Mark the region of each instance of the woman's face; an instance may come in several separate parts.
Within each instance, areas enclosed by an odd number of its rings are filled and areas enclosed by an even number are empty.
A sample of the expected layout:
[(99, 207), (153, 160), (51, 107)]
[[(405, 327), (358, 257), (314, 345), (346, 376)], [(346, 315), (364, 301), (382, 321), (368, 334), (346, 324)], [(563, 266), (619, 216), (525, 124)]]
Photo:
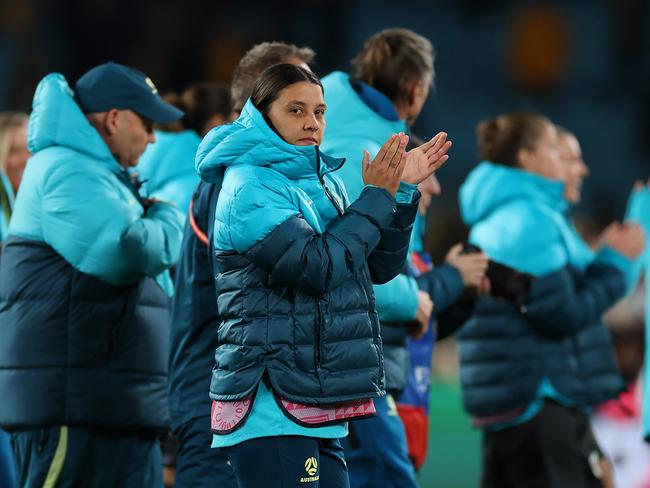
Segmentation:
[(31, 154), (27, 148), (27, 123), (24, 123), (14, 129), (10, 147), (5, 166), (5, 171), (15, 193), (17, 191), (20, 184), (27, 161)]
[(583, 181), (589, 173), (588, 168), (582, 158), (582, 154), (580, 146), (576, 138), (570, 134), (564, 134), (559, 137), (559, 143), (558, 147), (560, 158), (564, 167), (565, 197), (567, 201), (574, 204), (580, 202)]
[(301, 146), (320, 145), (323, 137), (325, 126), (325, 112), (326, 108), (321, 87), (315, 84), (307, 82), (299, 82), (288, 86), (281, 91), (279, 96), (269, 107), (268, 117), (276, 130), (283, 139), (290, 144)]
[(558, 148), (558, 137), (556, 128), (551, 123), (545, 123), (545, 127), (535, 145), (533, 149), (521, 149), (518, 154), (519, 164), (522, 169), (550, 179), (564, 181), (564, 166), (560, 158)]

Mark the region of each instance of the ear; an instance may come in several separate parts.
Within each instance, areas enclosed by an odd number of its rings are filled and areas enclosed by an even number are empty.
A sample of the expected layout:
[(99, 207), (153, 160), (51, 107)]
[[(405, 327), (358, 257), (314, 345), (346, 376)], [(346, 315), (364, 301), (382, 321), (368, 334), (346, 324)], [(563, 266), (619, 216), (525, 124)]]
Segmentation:
[(112, 109), (107, 112), (105, 116), (103, 125), (107, 135), (112, 136), (116, 134), (118, 130), (119, 126), (121, 122), (120, 116), (120, 112), (116, 109)]
[(531, 153), (528, 149), (520, 148), (517, 152), (517, 163), (520, 168), (525, 170), (529, 170), (531, 165)]
[(413, 106), (418, 98), (422, 89), (421, 84), (417, 81), (413, 81), (408, 91), (408, 102), (409, 106)]

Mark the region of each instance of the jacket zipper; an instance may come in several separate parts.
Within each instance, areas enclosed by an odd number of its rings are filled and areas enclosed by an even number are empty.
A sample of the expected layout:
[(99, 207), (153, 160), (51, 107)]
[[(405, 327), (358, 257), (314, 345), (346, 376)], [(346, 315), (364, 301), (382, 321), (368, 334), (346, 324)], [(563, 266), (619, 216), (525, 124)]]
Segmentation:
[(317, 169), (317, 175), (320, 183), (327, 197), (334, 206), (336, 210), (339, 215), (343, 215), (344, 212), (335, 198), (330, 191), (325, 182), (324, 177), (321, 173), (321, 161), (320, 150), (318, 146), (316, 146)]
[(316, 315), (317, 315), (315, 336), (316, 338), (315, 350), (316, 364), (316, 369), (320, 387), (321, 393), (324, 393), (323, 383), (322, 379), (321, 360), (321, 327), (322, 323), (321, 300), (317, 298), (316, 303)]

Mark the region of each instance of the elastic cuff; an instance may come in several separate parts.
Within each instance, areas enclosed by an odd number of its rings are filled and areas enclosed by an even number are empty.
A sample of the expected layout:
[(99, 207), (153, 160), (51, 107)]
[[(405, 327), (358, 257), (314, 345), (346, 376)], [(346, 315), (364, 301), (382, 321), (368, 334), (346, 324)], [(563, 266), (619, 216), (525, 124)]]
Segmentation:
[(414, 195), (417, 190), (417, 185), (416, 185), (401, 181), (399, 187), (395, 197), (397, 203), (404, 204), (409, 204), (413, 202)]

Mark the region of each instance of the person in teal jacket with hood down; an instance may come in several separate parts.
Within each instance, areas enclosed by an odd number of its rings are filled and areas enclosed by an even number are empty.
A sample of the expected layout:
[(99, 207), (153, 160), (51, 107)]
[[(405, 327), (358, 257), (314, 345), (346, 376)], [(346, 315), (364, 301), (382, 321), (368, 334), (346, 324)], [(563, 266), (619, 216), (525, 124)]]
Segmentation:
[[(372, 36), (353, 62), (355, 70), (354, 77), (337, 71), (323, 78), (330, 119), (332, 126), (323, 142), (323, 151), (345, 157), (349, 162), (337, 171), (351, 199), (357, 198), (363, 188), (360, 155), (364, 149), (375, 155), (385, 139), (393, 132), (406, 131), (418, 116), (428, 96), (433, 79), (433, 48), (428, 40), (407, 29), (388, 29)], [(409, 334), (421, 335), (429, 326), (433, 305), (430, 295), (419, 289), (415, 278), (408, 276), (405, 268), (403, 273), (387, 284), (375, 286), (377, 311), (382, 324), (382, 338), (385, 345), (386, 378), (389, 395), (377, 401), (378, 417), (369, 420), (355, 423), (350, 438), (344, 442), (353, 487), (388, 486), (410, 487), (416, 486), (415, 473), (408, 455), (404, 428), (397, 412), (393, 395), (399, 394), (406, 384), (408, 361), (406, 340)], [(426, 148), (437, 154), (435, 158), (440, 165), (446, 161), (451, 142), (446, 141), (446, 134), (440, 133), (424, 145), (409, 151), (414, 155)], [(415, 331), (404, 324), (418, 324)]]
[(163, 101), (145, 74), (114, 62), (92, 68), (77, 81), (73, 92), (61, 74), (48, 74), (36, 88), (28, 134), (29, 149), (33, 152), (22, 181), (0, 263), (0, 426), (11, 430), (21, 486), (161, 486), (162, 464), (157, 435), (169, 428), (167, 390), (168, 296), (171, 292), (168, 270), (178, 257), (182, 234), (182, 214), (170, 203), (143, 200), (125, 170), (135, 165), (147, 144), (153, 141), (152, 121), (171, 122), (183, 113)]
[(280, 64), (265, 70), (237, 122), (214, 130), (203, 141), (197, 154), (197, 167), (203, 179), (210, 181), (226, 169), (215, 217), (214, 238), (218, 312), (221, 319), (211, 387), (213, 446), (223, 448), (235, 471), (239, 486), (348, 486), (348, 476), (342, 451), (337, 439), (347, 435), (347, 420), (373, 415), (373, 400), (385, 394), (381, 339), (371, 283), (391, 280), (404, 265), (419, 195), (415, 186), (436, 168), (425, 153), (408, 161), (404, 150), (409, 138), (403, 134), (391, 135), (371, 164), (367, 151), (362, 160), (365, 188), (351, 205), (339, 180), (331, 174), (345, 162), (325, 155), (319, 147), (325, 126), (325, 106), (322, 87), (316, 75), (296, 65)]
[(191, 85), (179, 96), (171, 94), (164, 96), (166, 100), (184, 112), (183, 118), (171, 124), (158, 124), (155, 131), (156, 141), (148, 146), (135, 169), (139, 178), (142, 182), (147, 194), (153, 198), (174, 203), (184, 214), (188, 213), (190, 200), (199, 181), (194, 165), (196, 151), (203, 136), (211, 129), (225, 123), (229, 120), (231, 109), (229, 89), (227, 85), (213, 82), (204, 82)]
[[(579, 184), (570, 183), (567, 168), (559, 155), (557, 128), (545, 117), (532, 113), (508, 113), (481, 123), (478, 130), (481, 155), (485, 160), (471, 172), (460, 190), (461, 216), (470, 228), (470, 242), (488, 254), (492, 261), (502, 266), (500, 275), (489, 273), (492, 296), (479, 298), (473, 314), (458, 333), (461, 381), (465, 408), (473, 418), (474, 425), (483, 429), (483, 488), (530, 486), (559, 487), (602, 487), (603, 458), (592, 434), (586, 409), (618, 395), (623, 385), (614, 357), (610, 334), (602, 321), (602, 315), (632, 287), (639, 273), (635, 260), (642, 251), (646, 240), (639, 225), (613, 223), (602, 233), (600, 250), (592, 251), (579, 236), (568, 217), (569, 200), (579, 198)], [(495, 297), (498, 289), (520, 290), (508, 299)]]

